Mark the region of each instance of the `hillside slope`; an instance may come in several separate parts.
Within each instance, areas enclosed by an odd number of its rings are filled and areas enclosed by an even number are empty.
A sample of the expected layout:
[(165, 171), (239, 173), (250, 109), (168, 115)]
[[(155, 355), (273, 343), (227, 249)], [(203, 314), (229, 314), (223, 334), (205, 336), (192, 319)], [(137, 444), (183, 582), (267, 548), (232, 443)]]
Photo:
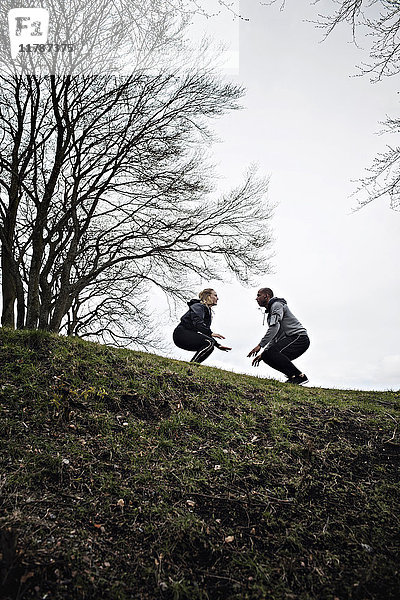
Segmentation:
[(41, 333), (0, 330), (0, 395), (1, 459), (0, 537), (2, 598), (144, 600), (162, 599), (381, 600), (399, 599), (400, 586), (399, 425), (400, 393), (364, 392), (292, 387), (269, 379), (260, 379), (132, 351), (115, 349)]

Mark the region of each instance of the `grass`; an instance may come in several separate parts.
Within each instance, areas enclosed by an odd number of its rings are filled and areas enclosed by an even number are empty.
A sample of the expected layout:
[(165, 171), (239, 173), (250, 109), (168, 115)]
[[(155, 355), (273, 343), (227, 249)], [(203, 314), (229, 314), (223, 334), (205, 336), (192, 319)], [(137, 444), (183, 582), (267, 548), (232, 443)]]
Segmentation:
[(1, 438), (0, 583), (4, 600), (29, 599), (190, 600), (354, 600), (398, 600), (400, 587), (399, 425), (400, 392), (371, 392), (289, 387), (271, 379), (260, 379), (138, 352), (117, 349), (38, 332), (17, 332), (0, 329), (0, 430)]

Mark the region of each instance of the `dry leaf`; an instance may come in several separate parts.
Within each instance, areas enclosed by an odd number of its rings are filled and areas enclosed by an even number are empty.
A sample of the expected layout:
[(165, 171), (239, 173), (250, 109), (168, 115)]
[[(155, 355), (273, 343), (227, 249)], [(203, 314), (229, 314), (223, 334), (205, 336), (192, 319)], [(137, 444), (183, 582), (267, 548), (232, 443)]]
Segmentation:
[(123, 499), (119, 499), (117, 502), (117, 505), (122, 508), (124, 507), (125, 503)]
[(234, 539), (235, 539), (233, 535), (231, 535), (226, 537), (225, 536), (225, 541), (226, 543), (230, 543), (234, 541)]

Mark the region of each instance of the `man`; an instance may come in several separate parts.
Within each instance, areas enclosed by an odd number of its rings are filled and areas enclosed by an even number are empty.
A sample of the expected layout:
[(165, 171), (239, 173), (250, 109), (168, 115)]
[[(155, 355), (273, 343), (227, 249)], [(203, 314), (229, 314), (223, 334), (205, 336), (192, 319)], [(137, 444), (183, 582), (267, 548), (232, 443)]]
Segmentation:
[(260, 307), (265, 307), (269, 327), (266, 333), (258, 345), (249, 352), (248, 357), (255, 356), (264, 347), (264, 351), (253, 359), (252, 365), (257, 367), (262, 360), (272, 368), (284, 373), (288, 378), (286, 382), (299, 385), (309, 382), (307, 376), (294, 366), (292, 361), (302, 355), (308, 348), (310, 344), (306, 329), (302, 325), (290, 311), (284, 298), (276, 298), (270, 288), (263, 288), (258, 291), (256, 301)]

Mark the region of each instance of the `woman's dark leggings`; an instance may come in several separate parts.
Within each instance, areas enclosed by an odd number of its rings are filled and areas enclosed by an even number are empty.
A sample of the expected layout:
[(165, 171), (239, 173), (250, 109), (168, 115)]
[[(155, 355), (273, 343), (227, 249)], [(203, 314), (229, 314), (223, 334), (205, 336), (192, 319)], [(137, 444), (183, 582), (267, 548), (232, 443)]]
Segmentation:
[(271, 367), (283, 373), (289, 378), (295, 375), (300, 375), (301, 371), (295, 367), (291, 361), (299, 357), (308, 349), (310, 342), (308, 336), (304, 334), (288, 336), (275, 343), (262, 353), (262, 360)]
[(176, 346), (182, 349), (192, 351), (196, 351), (190, 362), (200, 363), (210, 356), (214, 349), (216, 342), (212, 337), (190, 330), (186, 329), (179, 324), (173, 332), (173, 340)]

